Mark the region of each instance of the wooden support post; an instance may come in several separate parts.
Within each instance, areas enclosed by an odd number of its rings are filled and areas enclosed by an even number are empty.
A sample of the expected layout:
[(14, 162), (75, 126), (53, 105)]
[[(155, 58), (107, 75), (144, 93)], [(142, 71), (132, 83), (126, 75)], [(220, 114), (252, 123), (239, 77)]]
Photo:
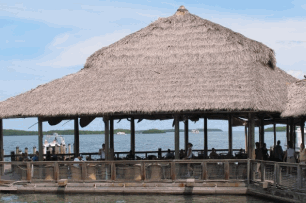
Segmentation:
[(110, 160), (114, 160), (114, 119), (112, 118), (110, 118)]
[(146, 179), (146, 175), (145, 162), (141, 162), (141, 179), (144, 180)]
[(174, 138), (175, 142), (175, 159), (180, 159), (179, 150), (179, 116), (177, 114), (174, 116), (175, 128), (175, 140)]
[(264, 117), (261, 117), (260, 122), (260, 139), (259, 137), (260, 143), (260, 147), (263, 147), (263, 145), (265, 142), (264, 127)]
[(74, 121), (74, 156), (77, 157), (78, 157), (79, 153), (79, 127), (78, 118), (75, 118)]
[(176, 179), (176, 175), (175, 170), (176, 172), (175, 167), (175, 162), (173, 162), (175, 161), (171, 162), (171, 179), (174, 180)]
[(43, 161), (43, 127), (42, 118), (38, 118), (38, 138), (39, 154), (39, 161)]
[(130, 122), (131, 126), (131, 149), (130, 149), (132, 152), (132, 156), (134, 160), (135, 158), (135, 121), (133, 117), (131, 119), (131, 124)]
[(261, 181), (264, 182), (265, 180), (265, 165), (264, 161), (261, 161), (260, 165), (261, 163)]
[(112, 181), (116, 180), (116, 170), (115, 166), (116, 168), (115, 162), (112, 162), (111, 165), (111, 179)]
[(188, 146), (189, 138), (189, 128), (188, 123), (189, 121), (187, 117), (186, 118), (184, 121), (184, 143), (185, 155), (187, 155)]
[(57, 183), (59, 179), (59, 167), (58, 162), (55, 162), (54, 165), (54, 179)]
[(277, 167), (277, 162), (275, 162), (274, 165), (274, 181), (273, 179), (274, 183), (274, 185), (273, 186), (275, 190), (277, 186), (277, 174), (278, 176), (277, 172), (278, 168)]
[(248, 128), (246, 124), (245, 127), (245, 153), (248, 153)]
[(31, 182), (31, 164), (29, 161), (27, 164), (27, 173), (26, 178), (28, 182)]
[(103, 119), (105, 126), (105, 160), (109, 160), (109, 118), (106, 116), (104, 116)]
[(273, 125), (274, 139), (274, 150), (276, 146), (276, 124), (275, 119)]
[(233, 118), (231, 114), (229, 114), (228, 119), (228, 140), (229, 148), (228, 153), (231, 157), (232, 155), (232, 148), (233, 150), (232, 145), (232, 132)]
[(293, 149), (296, 150), (296, 126), (297, 125), (293, 124)]
[(0, 119), (0, 161), (4, 161), (3, 146), (4, 146), (3, 143), (3, 121), (4, 120)]
[(290, 138), (289, 139), (292, 145), (291, 147), (294, 148), (294, 132), (293, 127), (294, 129), (294, 123), (292, 118), (290, 118), (290, 132), (289, 136)]
[(301, 133), (301, 138), (302, 140), (301, 141), (304, 146), (305, 146), (304, 134), (304, 130), (305, 124), (304, 125), (305, 121), (305, 120), (304, 116), (301, 120), (301, 127), (300, 125)]
[(204, 117), (204, 157), (207, 158), (208, 156), (208, 136), (207, 123), (207, 119), (208, 121), (207, 117)]
[(86, 180), (87, 176), (87, 171), (86, 162), (83, 162), (81, 166), (81, 170), (82, 168), (81, 173), (81, 177), (83, 181)]
[(248, 158), (253, 159), (255, 159), (255, 138), (254, 134), (255, 126), (254, 115), (251, 113), (249, 113), (248, 118), (249, 129), (248, 134)]
[(252, 171), (251, 168), (251, 162), (249, 158), (247, 161), (247, 183), (249, 187), (250, 183), (250, 179)]
[(227, 160), (224, 164), (224, 170), (225, 180), (229, 180), (229, 163)]
[(287, 145), (288, 147), (288, 143), (290, 140), (290, 132), (289, 129), (290, 131), (289, 125), (290, 127), (289, 123), (289, 119), (287, 119), (286, 131)]
[(202, 178), (203, 180), (207, 180), (207, 162), (202, 162)]
[(302, 172), (301, 167), (298, 163), (297, 168), (297, 188), (300, 189), (302, 188)]

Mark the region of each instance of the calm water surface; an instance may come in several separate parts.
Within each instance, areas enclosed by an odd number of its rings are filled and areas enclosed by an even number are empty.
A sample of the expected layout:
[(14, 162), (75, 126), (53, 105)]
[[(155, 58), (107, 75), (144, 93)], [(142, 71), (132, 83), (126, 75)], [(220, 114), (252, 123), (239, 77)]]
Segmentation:
[(143, 202), (154, 203), (192, 203), (208, 203), (212, 202), (217, 203), (255, 203), (263, 202), (270, 203), (274, 203), (274, 201), (259, 198), (252, 196), (238, 196), (230, 195), (226, 196), (220, 195), (207, 195), (203, 196), (197, 195), (79, 195), (47, 194), (0, 194), (1, 202), (7, 203), (12, 202), (44, 202), (48, 203), (59, 202), (92, 202), (96, 203), (100, 202), (119, 203), (139, 203)]
[[(163, 151), (168, 149), (174, 150), (174, 133), (168, 132), (169, 133), (157, 134), (135, 134), (135, 145), (136, 151), (156, 151), (161, 147)], [(5, 154), (9, 154), (11, 151), (15, 151), (17, 145), (23, 152), (25, 147), (29, 147), (29, 153), (32, 153), (33, 146), (38, 146), (38, 136), (4, 136), (4, 146)], [(99, 135), (80, 135), (80, 152), (98, 152), (98, 150), (104, 142), (104, 134)], [(208, 132), (208, 148), (224, 149), (228, 149), (228, 132)], [(115, 151), (124, 151), (128, 152), (130, 149), (130, 134), (124, 135), (114, 135), (114, 145)], [(193, 143), (193, 149), (204, 149), (204, 136), (202, 132), (198, 134), (189, 133), (189, 142)], [(245, 137), (244, 132), (238, 131), (233, 131), (233, 148), (236, 149), (245, 148)], [(267, 144), (267, 148), (273, 145), (273, 132), (265, 132), (265, 141)], [(284, 144), (286, 140), (285, 132), (277, 132), (277, 140), (280, 140), (284, 150)], [(73, 149), (74, 135), (64, 135), (66, 145), (71, 144)], [(184, 134), (180, 132), (180, 149), (184, 149)], [(259, 140), (258, 136), (258, 132), (256, 132), (255, 141)]]

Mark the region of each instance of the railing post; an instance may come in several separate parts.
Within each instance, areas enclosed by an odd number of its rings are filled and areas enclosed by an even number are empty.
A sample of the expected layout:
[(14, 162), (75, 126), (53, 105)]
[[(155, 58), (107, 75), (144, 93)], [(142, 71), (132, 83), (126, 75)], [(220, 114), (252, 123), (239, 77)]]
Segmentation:
[(224, 170), (225, 180), (229, 180), (229, 163), (227, 160), (224, 164)]
[(142, 180), (145, 180), (146, 178), (146, 173), (145, 166), (145, 162), (142, 162), (141, 165), (141, 172)]
[(261, 181), (264, 182), (265, 180), (265, 165), (264, 161), (261, 161), (260, 165), (261, 167)]
[(277, 178), (276, 182), (279, 186), (281, 183), (281, 168), (279, 164), (280, 163), (276, 163), (277, 168), (276, 169), (276, 174)]
[(82, 170), (81, 174), (82, 172), (81, 176), (83, 181), (86, 180), (87, 172), (86, 162), (83, 162), (82, 165)]
[(59, 179), (59, 167), (58, 162), (55, 162), (54, 165), (54, 179), (57, 183)]
[(175, 163), (173, 160), (171, 163), (171, 177), (173, 181), (176, 179), (175, 168)]
[(274, 188), (276, 189), (277, 182), (278, 176), (278, 172), (277, 174), (278, 169), (278, 165), (276, 161), (274, 164)]
[(300, 189), (302, 188), (302, 177), (301, 168), (300, 164), (297, 164), (297, 188)]
[(202, 162), (202, 178), (203, 180), (207, 180), (207, 162)]
[(30, 182), (31, 182), (31, 164), (29, 161), (27, 164), (27, 181)]
[(111, 179), (113, 182), (116, 178), (116, 173), (115, 162), (112, 162), (111, 167)]
[(250, 184), (250, 179), (251, 169), (250, 164), (250, 160), (248, 157), (247, 164), (247, 181), (248, 187)]

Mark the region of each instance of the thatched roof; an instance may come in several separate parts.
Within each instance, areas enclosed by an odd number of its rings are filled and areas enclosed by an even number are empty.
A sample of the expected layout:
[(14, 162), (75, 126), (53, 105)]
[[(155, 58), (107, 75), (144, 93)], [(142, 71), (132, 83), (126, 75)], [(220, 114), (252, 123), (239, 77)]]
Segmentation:
[(147, 114), (180, 112), (231, 111), (247, 111), (282, 112), (287, 98), (287, 85), (297, 80), (277, 67), (273, 50), (261, 43), (247, 38), (242, 35), (222, 26), (189, 13), (185, 8), (180, 8), (176, 14), (167, 18), (160, 18), (146, 27), (112, 44), (97, 51), (88, 58), (83, 69), (78, 72), (50, 82), (25, 93), (8, 99), (0, 107), (0, 117), (62, 116), (120, 114), (129, 114), (134, 113)]
[(284, 111), (281, 115), (283, 117), (295, 117), (306, 116), (306, 79), (304, 79), (290, 85), (290, 86), (288, 89), (288, 99), (285, 110)]

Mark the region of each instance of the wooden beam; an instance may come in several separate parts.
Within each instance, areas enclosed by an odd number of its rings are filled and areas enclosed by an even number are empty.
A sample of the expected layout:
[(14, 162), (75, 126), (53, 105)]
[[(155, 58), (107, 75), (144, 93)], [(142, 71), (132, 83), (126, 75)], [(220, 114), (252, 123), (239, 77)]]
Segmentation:
[(74, 118), (74, 156), (77, 157), (78, 157), (79, 153), (79, 127), (78, 118)]
[(131, 121), (130, 125), (131, 123), (131, 130), (130, 128), (131, 132), (131, 149), (133, 158), (135, 158), (135, 121), (134, 117), (132, 117), (130, 123)]
[(249, 112), (248, 119), (249, 128), (248, 135), (248, 157), (251, 159), (255, 159), (255, 135), (254, 137), (255, 131), (254, 133), (255, 129), (255, 125), (254, 114), (250, 113)]
[(39, 161), (43, 161), (43, 125), (42, 118), (38, 118), (38, 138), (39, 154)]
[(0, 161), (4, 161), (4, 157), (3, 150), (4, 152), (3, 148), (4, 144), (3, 143), (3, 121), (4, 120), (0, 119), (0, 151), (1, 149), (0, 154)]
[(229, 114), (228, 119), (228, 135), (229, 149), (228, 154), (231, 155), (232, 155), (232, 148), (233, 150), (232, 145), (232, 132), (233, 118), (231, 114)]
[(114, 119), (112, 118), (110, 118), (110, 160), (113, 160), (114, 158)]
[(189, 120), (187, 116), (186, 119), (184, 121), (184, 142), (185, 148), (184, 146), (185, 150), (185, 155), (187, 155), (188, 146), (189, 138), (189, 125), (188, 127)]
[(289, 119), (287, 119), (286, 130), (287, 146), (288, 146), (288, 142), (290, 141), (290, 130), (289, 125), (290, 127), (289, 123)]
[(204, 117), (204, 155), (206, 159), (208, 156), (208, 131), (207, 128), (208, 130), (207, 121), (208, 120), (207, 117)]
[(105, 160), (109, 160), (109, 118), (106, 116), (104, 116), (103, 119), (105, 127)]
[(174, 146), (175, 150), (175, 159), (180, 159), (179, 150), (179, 116), (177, 114), (174, 116), (175, 130), (175, 148)]

